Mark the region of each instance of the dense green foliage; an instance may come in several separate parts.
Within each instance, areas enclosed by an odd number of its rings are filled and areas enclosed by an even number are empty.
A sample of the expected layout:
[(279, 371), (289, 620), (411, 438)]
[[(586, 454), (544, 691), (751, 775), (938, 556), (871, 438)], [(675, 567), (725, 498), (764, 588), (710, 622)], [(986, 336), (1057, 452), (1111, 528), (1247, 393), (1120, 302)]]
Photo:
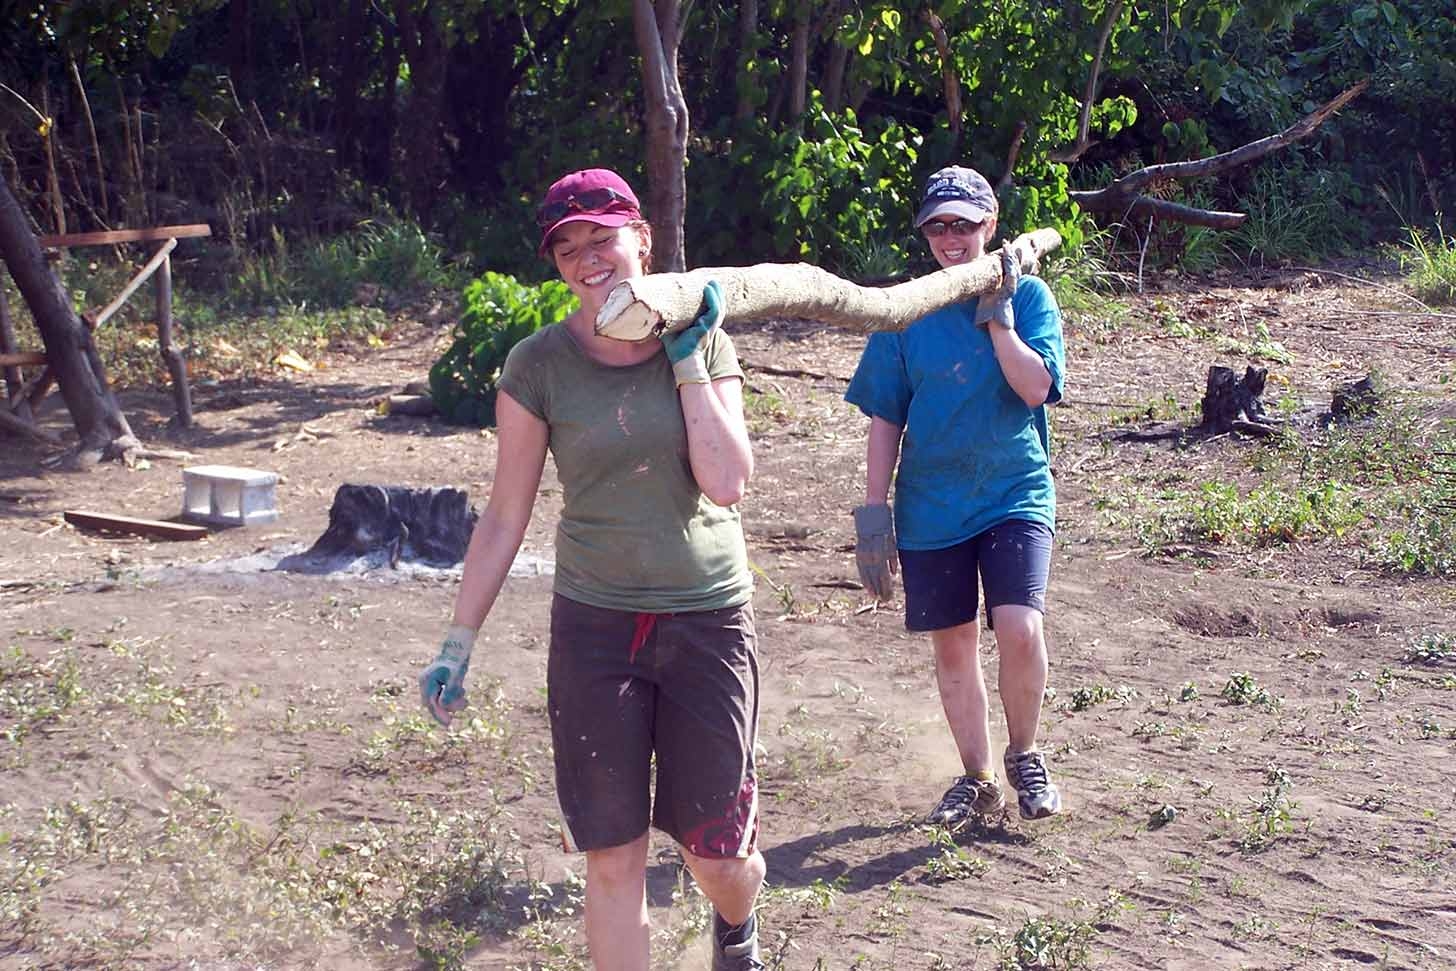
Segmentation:
[[(1077, 2), (761, 2), (751, 25), (736, 2), (688, 3), (679, 70), (689, 109), (687, 240), (691, 264), (806, 258), (857, 276), (891, 275), (925, 259), (907, 226), (918, 181), (947, 161), (970, 163), (999, 181), (1019, 123), (1028, 126), (1002, 200), (1005, 231), (1055, 224), (1074, 242), (1084, 229), (1067, 191), (1100, 185), (1143, 164), (1201, 157), (1274, 132), (1360, 78), (1372, 78), (1370, 90), (1301, 146), (1225, 177), (1157, 187), (1165, 198), (1260, 213), (1243, 236), (1231, 239), (1172, 227), (1153, 234), (1153, 261), (1304, 259), (1378, 239), (1408, 239), (1407, 226), (1439, 237), (1456, 185), (1456, 25), (1450, 0), (1172, 0), (1160, 4)], [(398, 0), (381, 4), (352, 0), (183, 0), (141, 4), (102, 0), (21, 0), (0, 21), (0, 118), (0, 166), (45, 230), (207, 220), (229, 245), (205, 267), (216, 281), (234, 280), (286, 240), (295, 254), (393, 212), (424, 229), (433, 244), (483, 267), (538, 280), (549, 272), (533, 253), (532, 205), (551, 177), (577, 166), (612, 164), (644, 187), (642, 100), (630, 5), (623, 0)], [(1109, 32), (1085, 151), (1059, 162), (1076, 140), (1084, 90), (1103, 27)], [(949, 116), (946, 75), (954, 78), (962, 110)], [(943, 25), (947, 56), (943, 62), (928, 13)], [(259, 299), (273, 292), (267, 279), (248, 284)]]
[(466, 286), (462, 314), (451, 345), (432, 368), (429, 377), (432, 398), (442, 416), (452, 423), (485, 426), (494, 425), (498, 381), (508, 353), (515, 344), (547, 325), (564, 319), (577, 304), (566, 284), (551, 280), (532, 288), (506, 275), (489, 271)]

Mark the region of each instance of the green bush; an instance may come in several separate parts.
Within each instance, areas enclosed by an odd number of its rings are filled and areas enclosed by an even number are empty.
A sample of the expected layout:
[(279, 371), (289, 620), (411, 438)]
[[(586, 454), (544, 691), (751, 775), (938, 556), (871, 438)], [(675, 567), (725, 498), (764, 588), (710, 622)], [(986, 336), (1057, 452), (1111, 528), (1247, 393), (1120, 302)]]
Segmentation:
[(397, 293), (413, 293), (455, 285), (455, 275), (446, 263), (445, 253), (415, 221), (388, 215), (378, 220), (367, 220), (353, 232), (314, 241), (300, 249), (295, 247), (280, 229), (272, 229), (269, 246), (257, 254), (244, 252), (232, 280), (229, 297), (234, 306), (249, 308), (277, 306), (339, 308), (354, 302), (359, 284), (372, 282)]
[(560, 281), (547, 281), (536, 287), (528, 286), (507, 275), (489, 271), (464, 289), (462, 314), (451, 345), (430, 370), (431, 397), (443, 418), (452, 423), (485, 427), (494, 425), (497, 385), (507, 355), (515, 345), (543, 327), (561, 321), (574, 309), (576, 302), (568, 287)]
[(1446, 236), (1437, 219), (1435, 236), (1429, 236), (1421, 230), (1408, 227), (1409, 241), (1401, 255), (1402, 265), (1412, 289), (1419, 298), (1433, 303), (1456, 304), (1456, 236)]
[[(851, 276), (876, 276), (900, 269), (908, 261), (912, 219), (920, 185), (915, 170), (921, 136), (891, 119), (862, 126), (852, 111), (831, 114), (816, 104), (806, 113), (804, 125), (775, 133), (764, 124), (732, 137), (725, 132), (709, 133), (698, 143), (689, 167), (690, 198), (687, 212), (690, 260), (696, 264), (743, 263), (746, 255), (808, 261)], [(751, 205), (746, 205), (745, 185), (759, 187)]]

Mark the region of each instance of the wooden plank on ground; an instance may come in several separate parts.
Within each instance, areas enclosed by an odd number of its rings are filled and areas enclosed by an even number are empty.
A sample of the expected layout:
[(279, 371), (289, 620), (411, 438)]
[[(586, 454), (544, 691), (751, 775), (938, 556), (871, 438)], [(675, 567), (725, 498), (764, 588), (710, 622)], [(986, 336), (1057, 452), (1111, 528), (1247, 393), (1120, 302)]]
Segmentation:
[(210, 531), (204, 527), (172, 522), (143, 519), (91, 511), (69, 510), (64, 512), (64, 521), (79, 527), (102, 531), (127, 533), (168, 540), (196, 540), (206, 537)]
[(46, 355), (42, 352), (14, 352), (12, 353), (0, 353), (0, 366), (39, 366), (47, 363)]
[(211, 230), (209, 224), (190, 224), (158, 227), (42, 236), (37, 239), (42, 248), (54, 249), (97, 245), (110, 245), (129, 242), (144, 242), (210, 236)]

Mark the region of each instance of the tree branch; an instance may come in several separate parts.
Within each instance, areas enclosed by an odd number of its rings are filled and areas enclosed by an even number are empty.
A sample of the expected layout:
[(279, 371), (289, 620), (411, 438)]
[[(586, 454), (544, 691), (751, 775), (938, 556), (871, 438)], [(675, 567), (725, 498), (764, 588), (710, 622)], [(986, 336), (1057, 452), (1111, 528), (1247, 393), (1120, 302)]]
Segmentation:
[(1215, 212), (1144, 197), (1141, 193), (1145, 187), (1161, 181), (1192, 178), (1216, 174), (1245, 164), (1309, 136), (1328, 119), (1367, 88), (1368, 78), (1354, 85), (1293, 125), (1278, 133), (1249, 143), (1232, 150), (1202, 159), (1148, 166), (1133, 172), (1098, 190), (1069, 192), (1069, 196), (1085, 210), (1096, 212), (1141, 212), (1166, 220), (1231, 229), (1244, 221), (1245, 214)]
[(996, 194), (1000, 194), (1013, 185), (1014, 179), (1014, 171), (1028, 126), (1027, 121), (1023, 120), (1016, 123), (1003, 172), (995, 188)]
[(1097, 43), (1079, 115), (1077, 140), (1070, 147), (1050, 155), (1052, 162), (1073, 163), (1094, 144), (1089, 138), (1090, 116), (1094, 105), (1104, 53), (1112, 32), (1121, 15), (1125, 0), (1115, 0), (1108, 8), (1100, 25)]
[(942, 80), (949, 122), (956, 154), (958, 154), (962, 139), (963, 126), (961, 97), (959, 81), (956, 73), (948, 36), (943, 22), (932, 8), (923, 10), (923, 15), (930, 28), (941, 63)]

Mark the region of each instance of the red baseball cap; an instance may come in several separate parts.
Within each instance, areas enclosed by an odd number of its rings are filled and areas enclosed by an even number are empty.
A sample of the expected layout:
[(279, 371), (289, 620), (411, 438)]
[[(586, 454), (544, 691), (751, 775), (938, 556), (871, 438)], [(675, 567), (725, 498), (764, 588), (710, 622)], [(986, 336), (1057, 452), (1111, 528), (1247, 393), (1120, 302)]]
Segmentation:
[(545, 257), (548, 242), (556, 229), (568, 223), (585, 221), (610, 228), (616, 228), (642, 218), (639, 199), (625, 180), (611, 169), (593, 168), (570, 173), (552, 184), (537, 212), (537, 223), (542, 232), (538, 254)]

